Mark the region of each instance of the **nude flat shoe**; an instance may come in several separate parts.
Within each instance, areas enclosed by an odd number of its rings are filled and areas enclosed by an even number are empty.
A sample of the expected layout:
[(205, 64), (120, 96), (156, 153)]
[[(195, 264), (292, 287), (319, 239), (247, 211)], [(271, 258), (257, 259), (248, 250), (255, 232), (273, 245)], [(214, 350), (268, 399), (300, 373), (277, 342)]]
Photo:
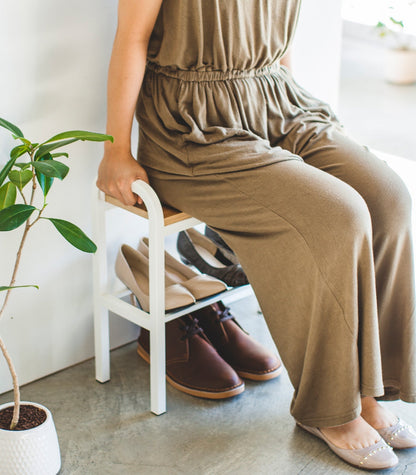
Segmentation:
[(297, 425), (306, 431), (322, 439), (334, 453), (346, 462), (358, 468), (365, 469), (385, 469), (393, 467), (398, 464), (398, 458), (394, 453), (392, 448), (382, 439), (371, 446), (359, 449), (345, 449), (338, 447), (332, 443), (328, 439), (319, 428), (306, 426), (297, 421), (296, 422)]
[[(196, 272), (188, 266), (179, 261), (166, 251), (165, 252), (165, 273), (175, 282), (189, 290), (196, 300), (202, 299), (216, 294), (222, 292), (227, 289), (227, 285), (222, 281), (212, 276), (201, 274)], [(138, 250), (144, 254), (148, 259), (149, 256), (149, 241), (148, 237), (142, 237), (139, 244)]]
[(399, 417), (397, 423), (387, 428), (377, 429), (378, 432), (389, 445), (395, 449), (403, 449), (412, 448), (416, 447), (416, 433), (415, 429), (404, 421), (401, 419)]
[[(141, 307), (144, 311), (149, 312), (150, 308), (149, 289), (149, 259), (139, 251), (124, 243), (120, 248), (116, 259), (115, 270), (117, 276), (136, 297)], [(195, 299), (191, 293), (184, 287), (172, 280), (169, 276), (165, 274), (165, 310), (170, 310), (189, 305), (195, 303)]]

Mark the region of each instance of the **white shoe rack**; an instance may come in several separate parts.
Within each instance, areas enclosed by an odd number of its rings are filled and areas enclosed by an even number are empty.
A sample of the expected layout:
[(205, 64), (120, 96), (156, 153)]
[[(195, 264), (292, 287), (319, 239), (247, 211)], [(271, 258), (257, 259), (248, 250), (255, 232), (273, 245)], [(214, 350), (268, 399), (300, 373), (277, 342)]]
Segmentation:
[[(93, 193), (94, 215), (93, 238), (98, 248), (93, 258), (94, 324), (95, 346), (95, 359), (96, 379), (102, 383), (110, 381), (109, 311), (139, 326), (150, 331), (150, 411), (157, 415), (163, 414), (166, 410), (165, 323), (220, 300), (229, 303), (253, 294), (250, 284), (228, 289), (216, 295), (200, 300), (193, 304), (173, 311), (165, 312), (165, 272), (164, 267), (165, 237), (203, 223), (187, 214), (162, 204), (153, 188), (143, 180), (137, 180), (132, 185), (132, 191), (142, 198), (143, 205), (127, 206), (95, 188)], [(118, 293), (111, 292), (108, 280), (108, 268), (106, 228), (107, 211), (114, 207), (120, 207), (148, 221), (149, 251), (149, 278), (150, 312), (146, 312), (132, 304), (127, 302), (122, 298), (132, 293), (126, 288)]]

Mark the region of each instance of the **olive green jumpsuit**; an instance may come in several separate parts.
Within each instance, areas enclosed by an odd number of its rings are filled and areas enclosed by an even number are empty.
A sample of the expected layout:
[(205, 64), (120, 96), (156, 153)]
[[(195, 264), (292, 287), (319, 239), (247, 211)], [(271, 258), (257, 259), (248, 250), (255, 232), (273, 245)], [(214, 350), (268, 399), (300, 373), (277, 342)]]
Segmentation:
[(150, 183), (162, 201), (199, 219), (218, 232), (236, 254), (252, 286), (294, 388), (290, 414), (305, 425), (330, 426), (348, 422), (360, 414), (360, 395), (416, 402), (415, 307), (415, 287), (411, 227), (412, 201), (402, 180), (387, 164), (350, 138), (329, 106), (298, 85), (287, 68), (278, 64), (292, 40), (300, 9), (300, 0), (164, 0), (149, 42), (147, 66), (136, 109), (139, 131), (138, 161), (147, 171)]

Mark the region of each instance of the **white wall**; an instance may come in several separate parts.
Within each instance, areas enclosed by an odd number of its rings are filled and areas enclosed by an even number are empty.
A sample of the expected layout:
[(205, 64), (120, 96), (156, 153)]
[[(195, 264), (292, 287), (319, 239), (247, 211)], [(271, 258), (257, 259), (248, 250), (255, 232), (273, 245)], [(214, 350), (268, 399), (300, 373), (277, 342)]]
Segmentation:
[[(102, 0), (36, 0), (2, 0), (0, 15), (0, 115), (20, 126), (29, 139), (42, 140), (57, 132), (72, 129), (83, 129), (101, 132), (105, 131), (105, 91), (107, 67), (116, 25), (116, 0)], [(0, 331), (13, 356), (22, 384), (23, 384), (93, 356), (91, 257), (73, 248), (46, 222), (41, 222), (29, 237), (18, 279), (20, 283), (37, 283), (41, 290), (23, 289), (14, 292), (6, 317), (0, 322)], [(295, 71), (298, 82), (323, 98), (336, 104), (340, 39), (340, 0), (305, 0), (295, 47)], [(47, 216), (58, 217), (74, 222), (91, 234), (91, 213), (90, 196), (102, 150), (102, 144), (81, 143), (69, 146), (71, 171), (64, 182), (56, 184), (50, 195)], [(136, 220), (132, 221), (125, 211), (113, 211), (109, 222), (110, 262), (114, 260), (118, 244), (124, 242), (137, 243), (139, 235), (147, 232)], [(0, 285), (7, 285), (21, 229), (10, 233), (0, 233)], [(136, 337), (137, 328), (117, 318), (113, 323), (111, 343), (115, 347)], [(0, 132), (0, 163), (4, 164), (13, 141), (8, 139), (6, 133)], [(5, 364), (0, 360), (0, 393), (11, 389), (11, 383)], [(112, 283), (117, 286), (117, 281), (112, 274)]]
[(293, 67), (295, 79), (317, 97), (330, 103), (336, 113), (338, 106), (338, 98), (340, 63), (341, 58), (342, 20), (341, 12), (342, 8), (342, 0), (304, 0), (299, 20), (297, 32), (293, 46)]
[[(82, 129), (105, 132), (105, 92), (107, 67), (116, 26), (116, 1), (104, 0), (74, 0), (67, 2), (60, 0), (18, 1), (2, 0), (0, 19), (0, 116), (19, 125), (28, 138), (38, 141), (64, 130)], [(58, 234), (48, 222), (44, 221), (34, 227), (22, 257), (22, 264), (18, 277), (19, 283), (37, 283), (41, 290), (23, 289), (14, 291), (6, 315), (0, 323), (0, 332), (12, 353), (22, 384), (93, 356), (91, 256), (73, 248)], [(56, 183), (51, 191), (46, 216), (65, 218), (77, 224), (91, 234), (91, 192), (102, 150), (102, 144), (77, 143), (69, 146), (71, 171), (65, 181)], [(10, 233), (0, 233), (0, 286), (8, 283), (21, 229)], [(112, 333), (112, 343), (115, 347), (136, 336), (138, 330), (125, 322), (118, 322)], [(0, 162), (4, 164), (13, 141), (3, 129), (0, 133)], [(0, 357), (0, 393), (10, 389), (11, 383), (4, 362)], [(123, 228), (123, 219), (119, 218), (116, 228)]]

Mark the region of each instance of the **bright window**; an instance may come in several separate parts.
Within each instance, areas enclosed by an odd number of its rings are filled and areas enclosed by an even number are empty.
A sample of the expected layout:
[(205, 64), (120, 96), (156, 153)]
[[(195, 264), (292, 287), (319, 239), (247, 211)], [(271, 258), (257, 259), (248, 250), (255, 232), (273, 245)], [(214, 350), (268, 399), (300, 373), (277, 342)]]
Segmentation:
[(385, 23), (389, 22), (390, 15), (397, 21), (403, 21), (407, 33), (416, 35), (416, 0), (343, 0), (343, 15), (344, 19), (351, 21), (370, 25), (374, 25), (381, 21)]

